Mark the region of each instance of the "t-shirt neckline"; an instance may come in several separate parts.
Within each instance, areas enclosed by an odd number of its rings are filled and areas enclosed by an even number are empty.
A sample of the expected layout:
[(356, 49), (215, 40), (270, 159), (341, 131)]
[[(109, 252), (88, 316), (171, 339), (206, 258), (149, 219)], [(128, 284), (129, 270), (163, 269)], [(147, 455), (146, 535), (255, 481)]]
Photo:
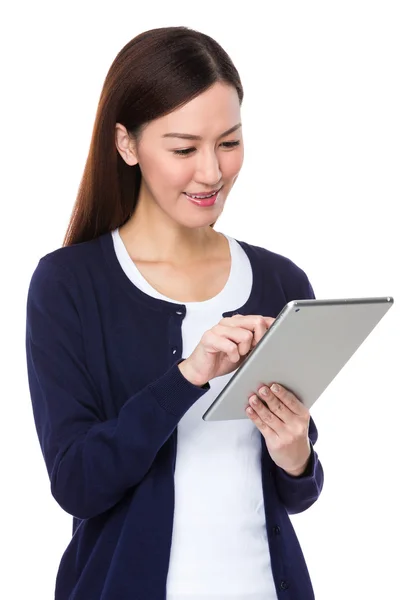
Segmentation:
[(207, 310), (214, 306), (222, 303), (224, 298), (228, 297), (231, 292), (231, 288), (238, 283), (239, 274), (238, 270), (237, 241), (227, 235), (221, 233), (228, 241), (231, 259), (231, 264), (227, 281), (221, 290), (213, 297), (203, 301), (188, 301), (180, 302), (163, 294), (154, 288), (146, 279), (139, 270), (130, 256), (117, 228), (112, 233), (113, 239), (116, 246), (115, 250), (117, 254), (119, 262), (123, 261), (122, 269), (134, 285), (150, 296), (160, 299), (172, 304), (176, 304), (180, 303), (192, 310)]
[[(151, 309), (170, 313), (185, 314), (187, 303), (174, 302), (167, 300), (153, 297), (144, 292), (133, 283), (126, 274), (123, 269), (116, 254), (113, 238), (112, 230), (100, 236), (99, 241), (113, 280), (121, 289), (137, 302)], [(262, 264), (253, 247), (245, 242), (232, 238), (241, 246), (248, 256), (253, 272), (253, 280), (251, 292), (245, 304), (233, 311), (229, 311), (223, 315), (225, 316), (238, 313), (246, 314), (253, 314), (259, 305), (262, 292)]]

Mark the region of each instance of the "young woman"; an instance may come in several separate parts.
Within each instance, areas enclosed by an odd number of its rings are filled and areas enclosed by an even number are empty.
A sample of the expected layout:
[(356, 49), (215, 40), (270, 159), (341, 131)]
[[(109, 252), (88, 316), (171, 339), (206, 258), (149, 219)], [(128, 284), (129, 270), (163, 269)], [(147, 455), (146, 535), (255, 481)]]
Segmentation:
[(314, 595), (305, 561), (288, 515), (304, 511), (316, 501), (323, 486), (323, 471), (314, 448), (318, 433), (307, 409), (285, 388), (258, 390), (240, 420), (208, 423), (200, 417), (289, 300), (315, 297), (307, 275), (288, 258), (233, 238), (213, 229), (243, 164), (243, 138), (240, 108), (244, 96), (239, 76), (227, 53), (211, 37), (181, 26), (149, 30), (129, 42), (117, 56), (108, 73), (100, 99), (88, 159), (63, 247), (42, 257), (33, 274), (28, 294), (26, 346), (29, 382), (35, 422), (54, 498), (73, 518), (73, 535), (57, 571), (56, 600), (312, 600)]

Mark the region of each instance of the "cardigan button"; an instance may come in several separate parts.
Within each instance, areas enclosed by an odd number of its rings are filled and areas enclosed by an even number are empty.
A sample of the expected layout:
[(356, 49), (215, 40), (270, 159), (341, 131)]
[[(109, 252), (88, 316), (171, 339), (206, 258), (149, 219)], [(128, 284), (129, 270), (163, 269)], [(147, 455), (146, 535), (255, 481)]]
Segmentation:
[(280, 526), (276, 524), (275, 526), (274, 524), (273, 531), (274, 535), (280, 535), (281, 531), (281, 530)]
[(289, 587), (288, 583), (284, 580), (283, 579), (280, 583), (280, 589), (283, 590), (287, 590)]

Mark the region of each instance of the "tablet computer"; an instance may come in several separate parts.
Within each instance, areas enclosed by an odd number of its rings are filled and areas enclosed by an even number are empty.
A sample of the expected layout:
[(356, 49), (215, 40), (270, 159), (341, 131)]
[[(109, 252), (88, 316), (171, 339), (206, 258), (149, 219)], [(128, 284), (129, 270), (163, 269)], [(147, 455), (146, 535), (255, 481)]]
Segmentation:
[(376, 326), (393, 304), (393, 297), (379, 297), (375, 298), (333, 299), (322, 300), (312, 299), (289, 301), (256, 346), (252, 349), (218, 396), (204, 414), (202, 418), (206, 421), (241, 419), (247, 418), (245, 411), (249, 397), (259, 389), (262, 384), (270, 385), (276, 382), (291, 390), (308, 409), (312, 406)]

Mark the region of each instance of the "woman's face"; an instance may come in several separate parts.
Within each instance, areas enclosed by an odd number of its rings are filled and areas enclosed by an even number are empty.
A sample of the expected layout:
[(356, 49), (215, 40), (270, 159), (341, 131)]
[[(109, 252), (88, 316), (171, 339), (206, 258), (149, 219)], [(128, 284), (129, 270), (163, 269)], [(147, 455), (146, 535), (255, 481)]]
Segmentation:
[[(161, 211), (179, 224), (189, 227), (207, 226), (214, 222), (221, 214), (227, 197), (234, 184), (243, 163), (244, 153), (239, 98), (234, 87), (221, 83), (216, 83), (211, 88), (172, 113), (155, 120), (146, 125), (138, 141), (130, 142), (129, 151), (125, 127), (117, 125), (117, 143), (119, 151), (126, 162), (133, 165), (139, 163), (142, 175), (142, 180), (139, 201), (142, 205), (141, 210)], [(184, 194), (206, 194), (220, 188), (215, 203), (210, 206), (195, 203)], [(198, 135), (198, 140), (189, 138)]]

